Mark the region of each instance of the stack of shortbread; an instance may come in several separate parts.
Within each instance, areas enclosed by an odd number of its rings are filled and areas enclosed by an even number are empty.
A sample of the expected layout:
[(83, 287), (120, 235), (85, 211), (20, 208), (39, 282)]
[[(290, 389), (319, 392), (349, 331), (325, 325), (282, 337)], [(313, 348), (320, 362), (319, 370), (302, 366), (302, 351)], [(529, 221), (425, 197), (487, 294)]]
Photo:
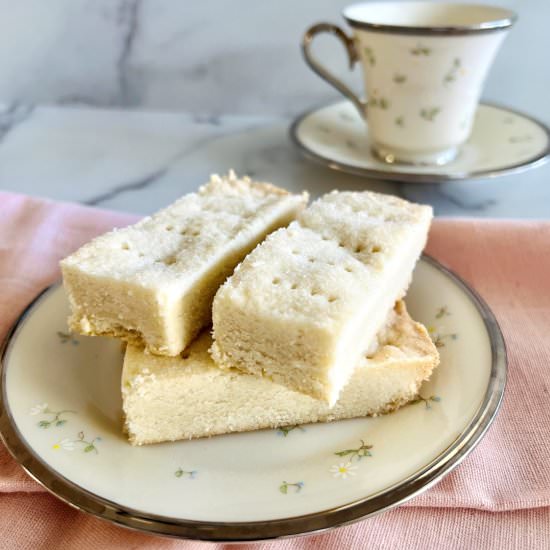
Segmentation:
[(231, 173), (226, 177), (213, 176), (209, 183), (140, 223), (96, 238), (60, 263), (72, 311), (68, 326), (78, 334), (115, 336), (127, 342), (122, 377), (122, 391), (126, 430), (133, 445), (379, 414), (393, 410), (413, 400), (440, 360), (425, 328), (410, 318), (402, 301), (425, 243), (432, 216), (432, 208), (372, 192), (331, 192), (307, 207), (308, 194), (295, 195), (269, 184), (254, 182)]

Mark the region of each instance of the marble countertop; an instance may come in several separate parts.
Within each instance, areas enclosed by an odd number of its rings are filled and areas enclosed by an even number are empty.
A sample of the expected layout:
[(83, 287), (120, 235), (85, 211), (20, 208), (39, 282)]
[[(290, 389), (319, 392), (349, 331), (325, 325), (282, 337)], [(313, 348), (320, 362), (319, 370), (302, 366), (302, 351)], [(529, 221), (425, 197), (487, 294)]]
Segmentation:
[[(202, 0), (198, 2), (177, 2), (171, 0), (27, 0), (23, 2), (0, 0), (0, 52), (0, 101), (38, 104), (49, 103), (207, 113), (211, 115), (233, 114), (294, 116), (312, 106), (327, 102), (333, 97), (333, 90), (306, 67), (300, 52), (301, 37), (308, 26), (319, 21), (327, 21), (346, 26), (340, 14), (343, 8), (355, 0), (280, 0), (273, 2)], [(550, 2), (546, 0), (482, 0), (486, 4), (494, 4), (515, 10), (519, 17), (497, 56), (486, 83), (484, 98), (531, 114), (550, 123), (550, 112), (548, 104), (550, 34), (545, 23), (550, 19)], [(359, 89), (361, 80), (360, 70), (349, 72), (343, 48), (332, 37), (320, 37), (316, 47), (323, 59), (337, 75)]]
[(357, 190), (368, 189), (393, 193), (412, 200), (432, 204), (438, 216), (464, 216), (530, 218), (550, 218), (550, 163), (526, 172), (494, 179), (434, 184), (420, 184), (381, 182), (335, 172), (305, 160), (294, 148), (288, 137), (289, 117), (248, 115), (205, 116), (180, 113), (134, 111), (62, 106), (34, 107), (14, 104), (0, 107), (0, 189), (142, 214), (150, 213), (206, 182), (210, 174), (234, 169), (239, 173), (273, 182), (293, 190), (307, 189), (315, 196), (335, 188)]
[[(332, 172), (303, 159), (288, 140), (288, 125), (299, 112), (336, 98), (334, 91), (308, 69), (299, 54), (300, 36), (309, 25), (320, 20), (344, 23), (339, 12), (352, 0), (312, 0), (268, 2), (203, 0), (198, 3), (161, 0), (71, 0), (13, 2), (0, 0), (3, 16), (0, 21), (0, 107), (0, 189), (147, 214), (205, 182), (210, 173), (231, 169), (293, 189), (307, 188), (314, 196), (333, 188), (381, 190), (434, 205), (437, 215), (528, 218), (550, 218), (550, 164), (527, 172), (494, 179), (432, 185), (379, 182)], [(520, 110), (550, 124), (548, 101), (550, 34), (543, 22), (550, 17), (550, 3), (546, 0), (483, 0), (516, 10), (520, 17), (498, 55), (485, 86), (484, 98)], [(319, 51), (331, 68), (359, 90), (360, 73), (348, 74), (343, 52), (330, 37), (320, 38)]]

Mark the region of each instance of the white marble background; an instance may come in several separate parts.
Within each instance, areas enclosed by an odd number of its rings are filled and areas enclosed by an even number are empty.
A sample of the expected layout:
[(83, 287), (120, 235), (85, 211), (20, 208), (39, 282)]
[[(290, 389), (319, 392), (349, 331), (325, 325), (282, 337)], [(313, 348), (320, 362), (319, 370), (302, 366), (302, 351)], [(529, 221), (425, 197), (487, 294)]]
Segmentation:
[[(334, 92), (307, 69), (298, 51), (301, 34), (308, 25), (319, 20), (339, 21), (343, 0), (311, 0), (267, 2), (248, 0), (187, 2), (167, 0), (0, 0), (0, 101), (5, 105), (0, 111), (0, 188), (144, 213), (149, 212), (202, 183), (209, 173), (231, 167), (294, 188), (308, 187), (315, 194), (333, 187), (377, 189), (432, 203), (439, 215), (550, 218), (550, 165), (529, 172), (495, 180), (429, 185), (383, 183), (329, 172), (304, 160), (293, 150), (287, 138), (287, 127), (294, 114), (335, 97)], [(485, 98), (522, 110), (550, 124), (549, 0), (483, 0), (510, 7), (519, 13), (520, 19), (503, 46), (487, 82)], [(342, 51), (328, 38), (319, 45), (337, 72), (346, 73)], [(350, 79), (358, 85), (358, 74)]]
[[(307, 26), (320, 20), (341, 22), (340, 11), (353, 0), (280, 0), (276, 2), (204, 0), (197, 2), (164, 0), (0, 0), (0, 97), (4, 102), (45, 103), (82, 103), (96, 106), (178, 110), (210, 114), (252, 114), (291, 115), (334, 96), (332, 90), (308, 70), (302, 61), (299, 50), (300, 37)], [(549, 0), (478, 0), (508, 7), (519, 13), (519, 21), (502, 48), (487, 83), (486, 97), (529, 112), (540, 117), (549, 117), (548, 90), (550, 86), (549, 36), (550, 4)], [(328, 38), (323, 54), (330, 58), (338, 73), (347, 74), (339, 47)]]

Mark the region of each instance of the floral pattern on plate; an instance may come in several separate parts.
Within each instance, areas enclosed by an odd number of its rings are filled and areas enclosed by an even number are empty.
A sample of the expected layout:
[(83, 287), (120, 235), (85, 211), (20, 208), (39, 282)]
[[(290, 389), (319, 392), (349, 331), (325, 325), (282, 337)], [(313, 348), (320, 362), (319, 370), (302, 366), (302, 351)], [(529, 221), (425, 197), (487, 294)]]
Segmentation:
[(279, 487), (279, 491), (283, 494), (287, 494), (290, 492), (299, 493), (302, 489), (304, 486), (304, 482), (300, 481), (292, 483), (285, 481), (283, 481)]
[(69, 332), (57, 331), (57, 336), (61, 344), (65, 344), (69, 343), (75, 346), (79, 345), (79, 341), (78, 340), (73, 333)]
[[(448, 341), (453, 341), (458, 339), (458, 334), (455, 332), (448, 332), (444, 326), (436, 322), (427, 326), (427, 329), (436, 347), (441, 348), (445, 347)], [(434, 318), (438, 321), (451, 315), (451, 314), (447, 305), (438, 308)]]
[[(38, 478), (46, 467), (49, 477), (39, 479), (52, 491), (60, 493), (67, 479), (74, 491), (70, 502), (77, 504), (96, 496), (123, 510), (137, 510), (142, 518), (164, 517), (167, 521), (252, 522), (301, 516), (351, 504), (375, 494), (385, 494), (384, 501), (391, 497), (391, 488), (414, 475), (420, 466), (440, 461), (474, 416), (487, 391), (490, 374), (491, 342), (481, 316), (461, 286), (427, 259), (419, 261), (406, 301), (413, 318), (461, 336), (456, 340), (448, 340), (441, 351), (442, 363), (421, 392), (421, 397), (444, 396), (440, 402), (430, 401), (431, 411), (425, 411), (425, 402), (376, 418), (362, 418), (296, 428), (278, 436), (276, 430), (269, 430), (139, 447), (131, 446), (122, 432), (120, 400), (120, 369), (122, 361), (119, 342), (101, 338), (81, 339), (79, 347), (60, 345), (54, 327), (64, 324), (69, 307), (61, 286), (48, 291), (26, 315), (5, 353), (4, 402), (15, 429), (7, 440), (19, 437), (19, 447), (39, 458), (40, 469), (34, 469), (32, 461), (25, 465)], [(63, 410), (72, 410), (79, 414), (63, 413), (59, 418), (67, 423), (43, 429), (36, 425), (41, 419), (50, 422)], [(442, 299), (447, 308), (438, 319)], [(341, 127), (355, 127), (338, 118)]]
[(49, 428), (53, 426), (58, 427), (64, 426), (69, 419), (64, 416), (72, 414), (77, 414), (76, 411), (70, 410), (60, 410), (56, 411), (50, 409), (48, 403), (41, 403), (32, 407), (29, 414), (33, 416), (43, 415), (50, 417), (40, 420), (37, 424), (38, 427), (45, 429)]
[(103, 439), (100, 437), (96, 437), (92, 439), (86, 439), (84, 432), (82, 431), (78, 433), (78, 434), (76, 439), (65, 438), (53, 445), (53, 450), (61, 450), (72, 451), (78, 448), (82, 450), (83, 453), (93, 453), (98, 454), (98, 447), (95, 445)]
[(277, 435), (282, 437), (286, 437), (292, 432), (296, 430), (300, 432), (305, 432), (306, 430), (303, 426), (299, 425), (294, 425), (290, 426), (287, 426), (279, 428), (276, 431)]
[(174, 476), (178, 478), (192, 479), (196, 479), (198, 472), (197, 470), (185, 470), (180, 467), (179, 466), (175, 472), (174, 471)]
[(372, 456), (372, 454), (369, 450), (373, 448), (373, 445), (367, 444), (362, 440), (360, 440), (360, 444), (357, 448), (353, 448), (341, 450), (334, 453), (336, 455), (342, 457), (347, 457), (350, 463), (354, 460), (360, 461), (363, 458)]
[(353, 464), (350, 461), (337, 464), (331, 466), (329, 470), (333, 477), (338, 478), (345, 480), (353, 476), (357, 475), (358, 466)]

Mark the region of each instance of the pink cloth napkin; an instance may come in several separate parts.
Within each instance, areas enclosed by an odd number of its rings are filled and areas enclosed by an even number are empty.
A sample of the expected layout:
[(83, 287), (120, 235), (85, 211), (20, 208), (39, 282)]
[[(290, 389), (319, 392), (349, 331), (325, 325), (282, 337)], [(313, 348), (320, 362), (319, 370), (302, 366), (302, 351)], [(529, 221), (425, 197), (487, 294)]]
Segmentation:
[[(401, 508), (324, 535), (258, 544), (258, 548), (304, 549), (309, 548), (345, 548), (366, 545), (375, 548), (488, 548), (550, 548), (550, 337), (550, 223), (466, 220), (435, 220), (427, 251), (462, 276), (476, 288), (487, 301), (499, 320), (507, 343), (510, 367), (508, 387), (500, 414), (485, 438), (463, 464), (436, 486)], [(58, 261), (90, 238), (115, 226), (122, 226), (135, 220), (132, 216), (0, 192), (0, 339), (4, 336), (19, 314), (37, 293), (59, 277)], [(203, 543), (170, 540), (125, 530), (71, 509), (47, 493), (27, 476), (0, 444), (0, 548), (124, 548), (145, 545), (149, 548), (207, 548)]]

